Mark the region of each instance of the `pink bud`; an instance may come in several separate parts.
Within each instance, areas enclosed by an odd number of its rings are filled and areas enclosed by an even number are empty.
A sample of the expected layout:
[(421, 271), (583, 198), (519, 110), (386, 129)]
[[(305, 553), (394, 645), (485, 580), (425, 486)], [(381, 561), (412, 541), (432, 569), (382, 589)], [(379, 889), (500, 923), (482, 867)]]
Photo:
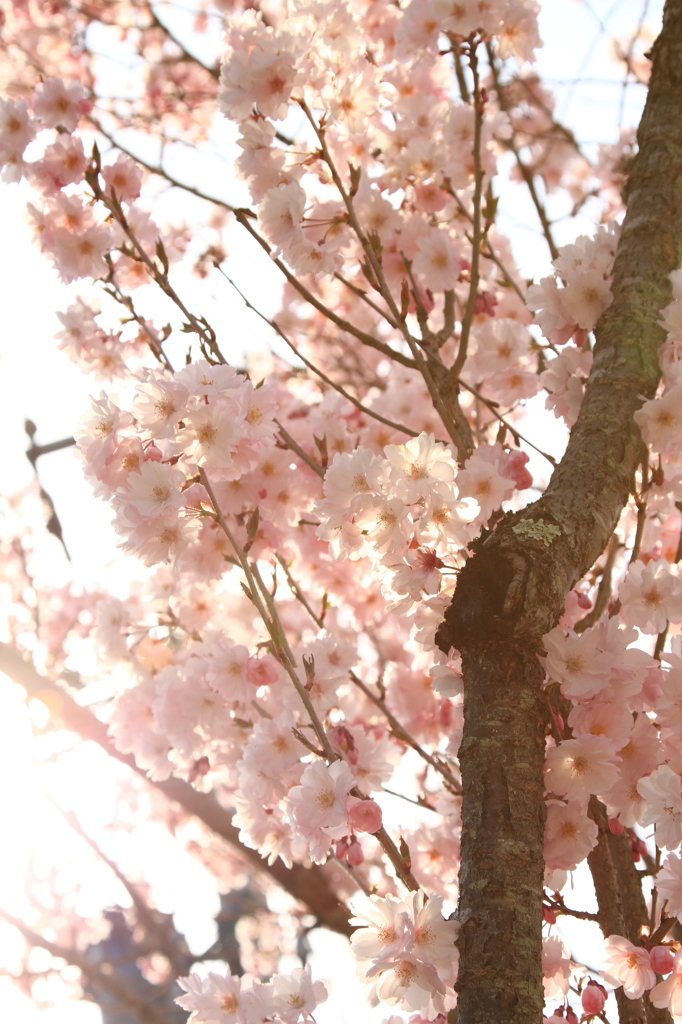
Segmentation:
[(543, 905), (543, 921), (549, 924), (555, 924), (557, 919), (555, 912), (551, 908), (544, 904)]
[(351, 733), (345, 726), (341, 725), (332, 727), (328, 732), (328, 736), (331, 745), (335, 753), (347, 760), (350, 764), (354, 765), (358, 763), (359, 753), (355, 745), (355, 742)]
[(578, 606), (586, 610), (592, 609), (592, 602), (589, 597), (585, 594), (579, 591), (574, 591), (577, 595), (577, 602)]
[(416, 185), (415, 190), (416, 202), (419, 207), (429, 213), (436, 213), (443, 209), (449, 200), (447, 194), (436, 184), (430, 183), (425, 185), (421, 184)]
[(350, 844), (348, 836), (338, 840), (335, 846), (335, 855), (338, 860), (344, 860), (347, 854)]
[(628, 830), (628, 840), (633, 862), (637, 863), (639, 859), (645, 856), (648, 851), (645, 843), (635, 835), (634, 831)]
[(350, 844), (346, 857), (348, 864), (352, 867), (357, 867), (364, 862), (364, 855), (360, 845), (355, 837), (351, 837)]
[(275, 659), (269, 655), (265, 655), (259, 658), (250, 657), (245, 664), (244, 673), (246, 679), (253, 685), (257, 687), (267, 685), (271, 685), (279, 680), (279, 668)]
[(672, 969), (674, 961), (674, 955), (672, 951), (669, 947), (660, 945), (653, 947), (650, 951), (650, 960), (652, 969), (659, 975), (664, 975), (669, 974)]
[(438, 717), (438, 721), (442, 729), (447, 732), (452, 724), (453, 716), (453, 703), (445, 697), (441, 702), (437, 712)]
[(359, 800), (349, 808), (349, 820), (353, 828), (358, 831), (371, 833), (375, 833), (382, 827), (382, 814), (381, 809), (377, 803), (371, 799)]
[(565, 1019), (572, 1024), (578, 1024), (578, 1017), (570, 1006), (567, 1006), (565, 1013)]
[(590, 980), (587, 984), (582, 993), (581, 999), (583, 1010), (586, 1015), (591, 1016), (601, 1013), (605, 1004), (607, 994), (604, 987), (594, 980)]
[(624, 831), (624, 827), (618, 818), (619, 817), (608, 818), (608, 824), (610, 832), (615, 835), (621, 835)]
[(533, 478), (525, 467), (529, 459), (527, 454), (517, 449), (513, 449), (508, 453), (506, 466), (504, 470), (504, 475), (514, 481), (517, 489), (525, 489), (531, 486), (533, 482)]
[(498, 303), (496, 297), (490, 292), (485, 291), (477, 293), (474, 310), (475, 315), (485, 314), (489, 316), (493, 317)]
[(204, 776), (210, 771), (210, 764), (209, 760), (205, 755), (196, 760), (188, 773), (188, 781), (192, 783)]
[(161, 462), (163, 457), (161, 450), (153, 441), (145, 447), (145, 461), (157, 462)]

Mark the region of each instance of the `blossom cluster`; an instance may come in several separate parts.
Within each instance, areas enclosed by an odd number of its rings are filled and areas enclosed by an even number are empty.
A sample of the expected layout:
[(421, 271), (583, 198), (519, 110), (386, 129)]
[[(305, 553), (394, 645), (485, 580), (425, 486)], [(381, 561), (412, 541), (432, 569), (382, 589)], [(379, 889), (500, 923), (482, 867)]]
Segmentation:
[(197, 1024), (260, 1024), (264, 1021), (277, 1021), (281, 1024), (307, 1024), (314, 1020), (313, 1011), (328, 998), (329, 990), (325, 981), (312, 981), (310, 965), (287, 974), (275, 973), (267, 983), (251, 975), (238, 976), (232, 975), (222, 976), (210, 971), (205, 978), (194, 973), (177, 981), (186, 993), (175, 1000), (185, 1010), (191, 1011), (188, 1021)]
[(453, 992), (447, 992), (446, 986), (451, 986), (456, 978), (457, 950), (455, 944), (459, 929), (459, 922), (442, 917), (442, 898), (419, 893), (403, 900), (389, 896), (382, 898), (376, 896), (354, 901), (355, 917), (350, 922), (358, 926), (350, 940), (359, 976), (372, 983), (369, 997), (370, 1005), (377, 1005), (380, 1001), (418, 1012), (424, 1019), (431, 1020), (439, 1013), (444, 1013), (454, 1005)]
[(500, 443), (479, 446), (459, 472), (448, 446), (423, 433), (406, 443), (385, 445), (382, 457), (365, 448), (337, 455), (324, 476), (324, 498), (316, 507), (322, 521), (317, 534), (328, 543), (335, 558), (358, 559), (370, 555), (383, 570), (384, 593), (404, 596), (403, 608), (425, 595), (436, 595), (441, 587), (441, 570), (456, 549), (464, 550), (482, 525), (518, 487), (527, 487), (532, 480), (524, 467), (528, 457), (520, 451), (506, 452)]

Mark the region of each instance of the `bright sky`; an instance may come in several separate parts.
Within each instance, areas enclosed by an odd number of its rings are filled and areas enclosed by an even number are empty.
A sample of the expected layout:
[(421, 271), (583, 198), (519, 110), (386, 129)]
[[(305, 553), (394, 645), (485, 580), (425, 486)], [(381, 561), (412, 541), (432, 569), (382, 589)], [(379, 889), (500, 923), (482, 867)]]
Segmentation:
[[(29, 417), (38, 425), (38, 444), (69, 436), (91, 393), (100, 391), (98, 382), (85, 379), (51, 341), (59, 325), (54, 311), (64, 309), (78, 292), (78, 282), (66, 290), (32, 244), (23, 211), (30, 192), (20, 186), (1, 186), (0, 211), (4, 242), (0, 252), (0, 279), (3, 283), (3, 333), (0, 343), (0, 436), (4, 437), (2, 491), (8, 494), (31, 482), (32, 470), (23, 454), (28, 443), (22, 424)], [(556, 82), (561, 98), (556, 115), (588, 142), (613, 140), (614, 109), (623, 103), (623, 124), (636, 124), (645, 94), (639, 87), (622, 94), (620, 73), (609, 61), (610, 45), (599, 31), (600, 16), (626, 37), (642, 15), (642, 0), (595, 1), (591, 7), (577, 0), (546, 0), (540, 21), (545, 47), (539, 53), (538, 72)], [(0, 695), (0, 778), (14, 780), (0, 791), (0, 818), (12, 839), (0, 845), (0, 904), (21, 914), (17, 883), (31, 850), (53, 840), (59, 829), (56, 814), (36, 795), (34, 783), (41, 770), (31, 767), (29, 726), (14, 688)], [(73, 574), (87, 585), (95, 584), (110, 557), (115, 540), (104, 505), (94, 501), (70, 449), (43, 458), (39, 464), (42, 484), (55, 500), (73, 559)], [(207, 307), (205, 285), (187, 276), (180, 278), (181, 290), (191, 308), (200, 309), (218, 330), (224, 347), (238, 363), (244, 351), (269, 343), (267, 328), (246, 308), (216, 273)], [(319, 1023), (367, 1019), (367, 1008), (349, 963), (344, 940), (321, 933), (314, 946), (313, 974), (333, 980), (342, 997), (320, 1008)], [(206, 920), (215, 910), (215, 896), (209, 879), (186, 860), (161, 880), (159, 896), (169, 909), (179, 907), (179, 927), (195, 932), (198, 949), (206, 936)], [(113, 813), (113, 795), (104, 773), (92, 774), (77, 754), (52, 788), (68, 805), (70, 788), (79, 791), (78, 805), (94, 830), (105, 825)], [(500, 226), (516, 238), (515, 252), (527, 276), (543, 276), (549, 266), (544, 242), (526, 228), (530, 206), (524, 191), (518, 188), (503, 206)], [(92, 1024), (100, 1017), (92, 1004), (78, 1003), (61, 1008), (37, 1009), (0, 977), (0, 996), (4, 1018), (19, 1024)], [(258, 247), (244, 247), (233, 232), (234, 275), (246, 293), (266, 303), (268, 312), (277, 308), (277, 273)], [(166, 847), (150, 825), (136, 846), (139, 857), (144, 847), (150, 866), (164, 862)], [(84, 883), (83, 914), (94, 913), (108, 881), (98, 874)], [(572, 241), (576, 233), (592, 231), (588, 208), (577, 231), (574, 220), (557, 224), (558, 242)], [(56, 542), (50, 541), (54, 557), (45, 563), (45, 573), (58, 581), (66, 569)], [(218, 189), (225, 180), (225, 164), (217, 161), (211, 164), (207, 188)], [(652, 0), (646, 21), (654, 26), (660, 23), (661, 0)], [(0, 929), (0, 962), (11, 962), (6, 930)], [(599, 957), (598, 944), (581, 942), (584, 957), (593, 964)], [(230, 129), (222, 126), (224, 153), (230, 153)], [(179, 202), (176, 192), (163, 200), (166, 208)], [(575, 77), (583, 78), (582, 85), (570, 85)]]

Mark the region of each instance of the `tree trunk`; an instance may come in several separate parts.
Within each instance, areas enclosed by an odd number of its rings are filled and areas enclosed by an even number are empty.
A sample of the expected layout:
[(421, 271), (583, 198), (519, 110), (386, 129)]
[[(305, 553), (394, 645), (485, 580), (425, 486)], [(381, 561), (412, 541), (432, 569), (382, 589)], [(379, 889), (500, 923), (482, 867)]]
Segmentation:
[(653, 397), (659, 380), (658, 350), (665, 336), (657, 320), (672, 296), (668, 274), (680, 266), (682, 237), (682, 0), (666, 0), (662, 32), (653, 48), (650, 90), (638, 134), (639, 149), (629, 181), (628, 207), (614, 267), (613, 301), (598, 322), (593, 366), (579, 417), (562, 460), (540, 500), (519, 513), (506, 515), (493, 533), (481, 538), (459, 577), (455, 596), (436, 637), (441, 649), (457, 648), (462, 654), (464, 674), (464, 732), (460, 755), (463, 785), (459, 1011), (459, 1024), (540, 1024), (542, 1008), (541, 935), (544, 725), (542, 674), (537, 662), (542, 636), (556, 624), (568, 592), (604, 550), (630, 492), (643, 444), (633, 417), (644, 397)]

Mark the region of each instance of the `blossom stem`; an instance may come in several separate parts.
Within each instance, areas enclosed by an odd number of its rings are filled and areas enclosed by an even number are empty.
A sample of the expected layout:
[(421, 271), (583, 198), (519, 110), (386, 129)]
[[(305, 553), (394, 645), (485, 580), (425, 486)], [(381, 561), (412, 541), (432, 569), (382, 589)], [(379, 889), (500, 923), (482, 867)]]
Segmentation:
[(250, 563), (246, 554), (234, 536), (221, 510), (205, 471), (202, 467), (199, 471), (200, 479), (212, 502), (215, 520), (226, 535), (237, 557), (248, 582), (253, 601), (272, 640), (278, 659), (289, 676), (308, 714), (319, 743), (329, 763), (338, 759), (332, 749), (323, 726), (308, 694), (295, 669), (295, 659), (287, 639), (272, 596), (265, 585), (255, 562)]

